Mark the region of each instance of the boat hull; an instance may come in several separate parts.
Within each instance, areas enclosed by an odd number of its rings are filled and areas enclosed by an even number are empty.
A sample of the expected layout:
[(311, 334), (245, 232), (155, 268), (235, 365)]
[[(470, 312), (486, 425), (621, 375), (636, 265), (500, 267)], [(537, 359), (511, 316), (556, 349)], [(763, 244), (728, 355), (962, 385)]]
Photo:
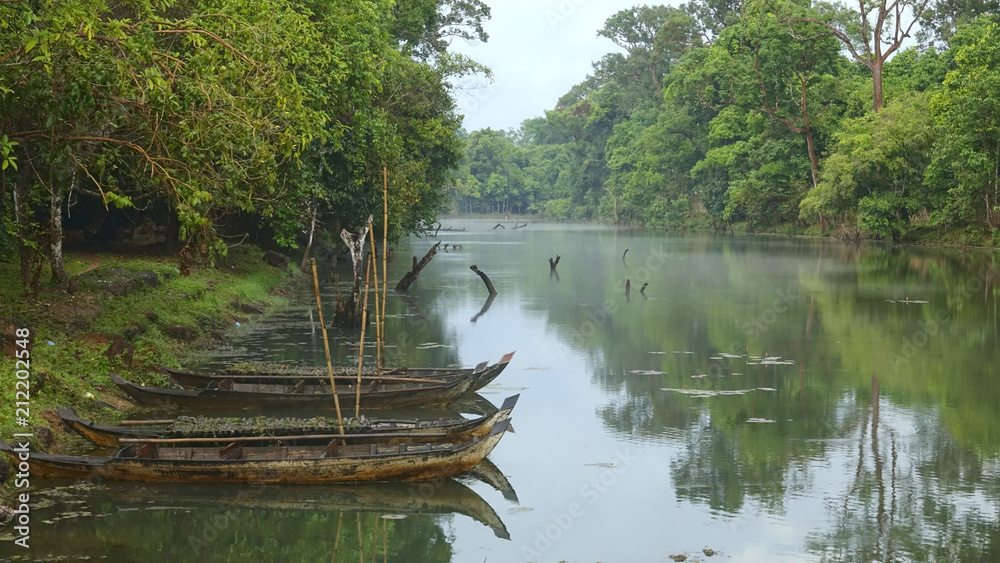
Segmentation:
[[(223, 382), (242, 387), (253, 386), (259, 391), (268, 387), (281, 388), (284, 393), (298, 384), (304, 384), (311, 387), (322, 386), (328, 391), (329, 375), (318, 368), (307, 374), (286, 375), (282, 374), (251, 374), (207, 373), (163, 367), (168, 376), (180, 387), (191, 390), (215, 389)], [(460, 378), (471, 378), (470, 392), (478, 391), (496, 379), (508, 365), (514, 353), (512, 352), (503, 356), (500, 362), (489, 366), (484, 362), (475, 368), (453, 370), (433, 368), (400, 368), (384, 372), (388, 381), (379, 384), (387, 390), (395, 385), (407, 385), (405, 379), (410, 378), (439, 380), (443, 385)], [(338, 382), (347, 383), (354, 381), (354, 376), (342, 370), (334, 374)], [(362, 385), (379, 379), (375, 376), (367, 375)]]
[[(366, 443), (381, 443), (392, 444), (421, 442), (434, 443), (462, 443), (487, 435), (496, 423), (509, 416), (520, 395), (515, 395), (506, 399), (499, 409), (492, 413), (475, 419), (458, 421), (446, 419), (383, 420), (371, 419), (365, 427), (349, 426), (344, 429), (346, 433), (357, 436)], [(100, 425), (92, 421), (78, 418), (73, 410), (59, 407), (59, 414), (64, 423), (77, 433), (98, 446), (119, 447), (122, 439), (165, 439), (206, 438), (211, 434), (184, 433), (166, 428)], [(315, 428), (277, 428), (265, 435), (259, 432), (239, 430), (227, 433), (223, 436), (215, 435), (220, 443), (232, 438), (260, 437), (261, 441), (286, 441), (301, 445), (324, 443), (330, 439), (311, 438), (307, 435), (318, 433)], [(335, 427), (325, 427), (327, 433), (337, 432)], [(399, 436), (402, 432), (410, 436)]]
[[(298, 393), (208, 389), (198, 390), (176, 390), (147, 387), (130, 383), (113, 374), (111, 379), (128, 395), (141, 404), (159, 407), (186, 407), (210, 409), (256, 409), (335, 410), (335, 401), (332, 393)], [(372, 389), (362, 387), (359, 402), (356, 390), (338, 387), (338, 396), (341, 410), (354, 410), (356, 403), (363, 409), (390, 409), (417, 406), (437, 406), (450, 404), (471, 390), (473, 382), (472, 378), (462, 378), (448, 383), (438, 384), (408, 384)]]
[[(213, 482), (280, 484), (378, 482), (385, 481), (413, 481), (445, 479), (459, 475), (470, 469), (492, 451), (508, 427), (509, 419), (505, 419), (493, 427), (489, 435), (461, 445), (371, 445), (369, 454), (301, 459), (243, 459), (231, 460), (118, 457), (66, 456), (32, 454), (32, 475), (42, 477), (88, 479), (100, 478), (127, 481), (200, 483)], [(0, 449), (16, 460), (17, 452), (0, 439)], [(260, 448), (273, 452), (282, 448)]]

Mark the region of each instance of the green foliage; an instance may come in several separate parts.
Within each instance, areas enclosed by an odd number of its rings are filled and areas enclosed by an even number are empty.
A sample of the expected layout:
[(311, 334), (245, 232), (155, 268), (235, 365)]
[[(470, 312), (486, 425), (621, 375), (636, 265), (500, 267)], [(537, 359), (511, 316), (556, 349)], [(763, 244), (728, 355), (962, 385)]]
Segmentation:
[[(48, 203), (84, 196), (100, 197), (103, 204), (125, 209), (145, 200), (177, 217), (183, 238), (196, 252), (226, 252), (214, 229), (234, 214), (257, 216), (283, 246), (294, 247), (303, 236), (302, 224), (316, 214), (321, 225), (359, 225), (382, 208), (383, 166), (391, 173), (390, 227), (393, 239), (432, 221), (443, 206), (450, 172), (460, 157), (459, 122), (448, 79), (487, 68), (446, 50), (451, 37), (487, 39), (481, 23), (489, 18), (489, 8), (481, 2), (411, 2), (396, 6), (387, 0), (327, 2), (316, 0), (186, 0), (140, 1), (72, 0), (63, 2), (1, 3), (0, 65), (0, 162), (6, 182)], [(37, 205), (16, 221), (27, 222), (27, 215), (46, 208)]]
[(927, 183), (935, 190), (948, 193), (944, 216), (953, 224), (967, 223), (992, 229), (1000, 226), (1000, 130), (1000, 25), (996, 17), (981, 17), (967, 27), (961, 28), (952, 41), (956, 68), (948, 73), (941, 90), (933, 98), (931, 107), (942, 135), (929, 170)]
[(924, 188), (923, 180), (934, 142), (934, 125), (930, 112), (927, 94), (909, 92), (890, 101), (879, 113), (842, 121), (840, 132), (835, 135), (837, 143), (824, 164), (819, 187), (805, 197), (800, 207), (803, 220), (820, 214), (830, 217), (843, 217), (858, 212), (858, 227), (876, 237), (896, 239), (908, 230), (909, 216), (923, 208), (932, 208), (939, 202), (938, 194)]
[[(859, 46), (856, 57), (842, 52), (845, 38), (854, 47), (864, 44), (862, 20), (874, 17), (885, 6), (865, 4), (864, 15), (842, 6), (780, 0), (754, 1), (734, 9), (728, 2), (696, 2), (675, 7), (639, 6), (613, 14), (597, 33), (622, 48), (595, 63), (593, 73), (562, 96), (544, 116), (525, 121), (518, 132), (473, 131), (453, 193), (453, 207), (468, 212), (538, 211), (551, 218), (648, 225), (707, 225), (727, 230), (737, 223), (751, 232), (841, 229), (897, 240), (913, 230), (910, 219), (989, 233), (1000, 221), (998, 182), (1000, 102), (1000, 52), (996, 18), (984, 17), (957, 30), (948, 49), (912, 47), (898, 51), (892, 36), (882, 36), (884, 66)], [(872, 108), (874, 71), (883, 79), (884, 101), (877, 113)], [(972, 14), (966, 7), (939, 5), (950, 13)]]

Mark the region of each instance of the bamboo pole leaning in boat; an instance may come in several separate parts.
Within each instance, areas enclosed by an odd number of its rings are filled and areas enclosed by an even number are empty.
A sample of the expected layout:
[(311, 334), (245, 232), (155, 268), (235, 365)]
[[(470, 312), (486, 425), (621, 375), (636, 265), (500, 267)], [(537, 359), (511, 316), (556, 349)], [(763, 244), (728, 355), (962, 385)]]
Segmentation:
[[(382, 371), (381, 346), (383, 337), (381, 323), (379, 292), (379, 282), (377, 266), (377, 255), (374, 235), (370, 239), (372, 256), (373, 278), (375, 289), (374, 293), (375, 297), (375, 313), (376, 335), (376, 375), (380, 376)], [(383, 269), (383, 277), (386, 275)], [(383, 303), (382, 308), (385, 308)]]
[(384, 368), (385, 356), (385, 341), (387, 337), (385, 333), (385, 318), (387, 282), (387, 253), (388, 249), (387, 242), (388, 220), (388, 205), (387, 186), (388, 180), (387, 167), (383, 166), (383, 200), (384, 210), (383, 233), (383, 276), (382, 299), (382, 314), (381, 318), (382, 328), (382, 346), (381, 360)]
[(333, 394), (340, 435), (345, 435), (338, 395), (336, 389), (335, 379), (332, 364), (327, 332), (323, 314), (323, 310), (321, 302), (317, 271), (316, 261), (313, 257), (311, 261), (315, 293), (317, 303), (319, 318), (322, 330), (326, 359), (332, 394)]
[(369, 276), (371, 272), (374, 256), (369, 255), (366, 271), (365, 287), (364, 292), (361, 331), (359, 349), (355, 410), (355, 415), (356, 419), (360, 414), (360, 401), (363, 361), (364, 352), (363, 350), (368, 313), (368, 306)]

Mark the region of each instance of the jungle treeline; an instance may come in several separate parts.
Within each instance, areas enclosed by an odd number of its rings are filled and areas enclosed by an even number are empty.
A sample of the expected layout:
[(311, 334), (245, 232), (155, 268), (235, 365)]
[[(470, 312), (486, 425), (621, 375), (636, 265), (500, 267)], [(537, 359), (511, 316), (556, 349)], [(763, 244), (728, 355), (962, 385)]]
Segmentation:
[(434, 220), (447, 199), (445, 184), (462, 157), (461, 123), (448, 80), (468, 73), (488, 71), (470, 59), (449, 51), (451, 40), (486, 41), (482, 23), (490, 17), (489, 7), (477, 0), (0, 0), (0, 259), (19, 261), (26, 292), (37, 292), (43, 265), (50, 264), (53, 280), (65, 280), (62, 252), (64, 230), (99, 238), (113, 216), (126, 223), (154, 225), (184, 254), (217, 255), (252, 231), (266, 231), (269, 244), (290, 249), (305, 244), (318, 224), (330, 231), (363, 225), (372, 212), (381, 231), (384, 169), (389, 173), (390, 237), (395, 239)]
[(691, 226), (752, 232), (807, 232), (851, 238), (899, 239), (922, 232), (957, 235), (959, 242), (1000, 242), (1000, 2), (993, 0), (880, 0), (851, 4), (780, 0), (696, 0), (677, 6), (639, 6), (613, 14), (596, 34), (620, 47), (593, 64), (593, 72), (563, 96), (541, 117), (525, 120), (517, 131), (477, 130), (468, 135), (465, 157), (451, 191), (455, 210), (464, 213), (536, 213), (552, 219), (664, 226)]

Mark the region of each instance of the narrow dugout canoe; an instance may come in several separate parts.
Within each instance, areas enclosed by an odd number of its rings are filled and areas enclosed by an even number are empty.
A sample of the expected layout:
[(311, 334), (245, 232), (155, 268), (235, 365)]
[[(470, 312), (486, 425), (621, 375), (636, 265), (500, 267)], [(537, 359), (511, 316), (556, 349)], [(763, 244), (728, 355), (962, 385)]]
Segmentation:
[[(326, 446), (284, 447), (242, 447), (235, 443), (224, 448), (162, 447), (155, 444), (125, 446), (115, 457), (77, 456), (31, 454), (32, 476), (85, 479), (100, 478), (115, 480), (158, 482), (232, 482), (273, 484), (282, 483), (334, 483), (431, 480), (451, 478), (471, 469), (492, 451), (508, 428), (511, 419), (505, 418), (497, 423), (488, 435), (462, 444), (390, 444), (340, 445), (336, 439)], [(0, 449), (16, 461), (19, 452), (0, 439)]]
[[(261, 391), (271, 387), (287, 392), (299, 386), (309, 389), (325, 388), (329, 392), (329, 377), (324, 368), (288, 368), (290, 373), (214, 373), (183, 370), (163, 366), (162, 370), (180, 387), (193, 390), (210, 389), (235, 389)], [(485, 360), (474, 368), (460, 369), (436, 368), (398, 368), (386, 371), (380, 376), (369, 374), (362, 377), (362, 386), (378, 382), (379, 386), (391, 388), (395, 384), (412, 384), (406, 380), (415, 379), (425, 383), (431, 380), (446, 384), (457, 378), (467, 377), (472, 379), (471, 391), (478, 391), (496, 379), (505, 370), (515, 352), (504, 354), (499, 362), (490, 366)], [(348, 369), (336, 368), (335, 378), (339, 383), (348, 384), (356, 382), (357, 376)]]
[[(239, 384), (234, 384), (232, 390), (211, 389), (195, 390), (177, 390), (147, 387), (131, 383), (112, 373), (110, 378), (127, 394), (141, 404), (160, 407), (189, 407), (207, 409), (264, 409), (333, 410), (335, 406), (334, 398), (328, 387), (303, 385), (290, 392), (280, 390), (283, 386), (247, 386), (262, 389), (256, 391), (244, 388)], [(360, 394), (360, 409), (387, 409), (417, 406), (447, 405), (470, 391), (474, 379), (463, 377), (447, 382), (398, 384), (390, 386), (362, 386)], [(354, 409), (356, 400), (356, 388), (338, 385), (337, 389), (341, 410), (348, 411)]]
[[(278, 440), (299, 445), (327, 443), (333, 437), (317, 438), (322, 434), (337, 434), (339, 430), (335, 419), (323, 419), (322, 427), (305, 419), (295, 419), (290, 425), (274, 424), (259, 426), (251, 420), (242, 425), (236, 424), (217, 425), (209, 418), (200, 430), (196, 421), (186, 424), (177, 422), (167, 425), (145, 426), (113, 426), (101, 425), (91, 420), (80, 419), (72, 409), (59, 407), (58, 412), (63, 422), (70, 428), (96, 445), (107, 447), (119, 447), (122, 439), (204, 439), (215, 438), (219, 443), (234, 438), (259, 437), (261, 442)], [(491, 414), (468, 420), (458, 419), (367, 419), (345, 423), (345, 434), (352, 435), (352, 443), (393, 443), (438, 442), (462, 443), (486, 435), (499, 420), (509, 417), (520, 395), (514, 395), (506, 399), (499, 409)]]

